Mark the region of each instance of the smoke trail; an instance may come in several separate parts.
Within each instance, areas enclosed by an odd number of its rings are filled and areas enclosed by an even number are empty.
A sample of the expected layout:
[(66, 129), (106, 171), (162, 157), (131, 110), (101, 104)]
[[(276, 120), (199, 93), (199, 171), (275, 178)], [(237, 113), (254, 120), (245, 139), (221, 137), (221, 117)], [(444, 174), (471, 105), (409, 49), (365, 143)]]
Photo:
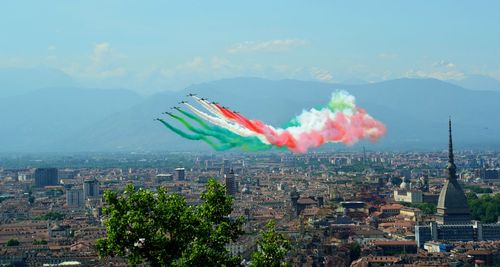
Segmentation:
[[(220, 127), (228, 130), (238, 135), (246, 137), (252, 136), (256, 136), (258, 138), (264, 143), (268, 144), (268, 143), (265, 138), (261, 136), (257, 136), (250, 130), (232, 122), (227, 120), (223, 117), (219, 115), (221, 117), (214, 117), (207, 114), (197, 109), (188, 103), (184, 103), (191, 111), (203, 119), (211, 123)], [(219, 113), (215, 112), (213, 113), (217, 114)]]
[[(168, 113), (168, 115), (175, 119), (185, 126), (187, 129), (199, 135), (190, 135), (188, 139), (193, 138), (199, 138), (202, 140), (205, 138), (212, 137), (216, 138), (221, 144), (217, 145), (213, 143), (210, 145), (218, 146), (217, 150), (226, 150), (235, 147), (240, 147), (245, 150), (249, 151), (266, 150), (272, 146), (262, 143), (257, 137), (243, 137), (235, 134), (223, 128), (216, 126), (210, 126), (206, 124), (199, 118), (179, 108), (177, 110), (187, 117), (196, 121), (200, 123), (204, 129), (197, 128), (193, 126), (184, 119), (172, 113)], [(180, 130), (176, 129), (177, 134)], [(183, 131), (182, 134), (187, 135)], [(175, 128), (176, 127), (170, 126), (171, 127)]]
[[(184, 103), (193, 114), (176, 107), (181, 114), (199, 124), (201, 128), (195, 127), (183, 118), (173, 114), (169, 115), (195, 134), (188, 134), (174, 127), (163, 121), (164, 125), (182, 137), (192, 140), (203, 140), (216, 149), (221, 150), (236, 147), (252, 151), (274, 148), (283, 148), (298, 153), (306, 153), (309, 149), (319, 147), (326, 143), (343, 143), (347, 145), (351, 145), (363, 139), (367, 139), (374, 142), (381, 138), (386, 132), (385, 126), (381, 122), (374, 119), (363, 109), (356, 106), (354, 97), (343, 90), (332, 94), (331, 99), (325, 106), (308, 110), (303, 110), (301, 114), (290, 120), (284, 128), (275, 128), (260, 121), (249, 119), (240, 114), (222, 106), (216, 103), (210, 103), (203, 99), (193, 96), (196, 102), (213, 115), (207, 114), (188, 103)], [(216, 144), (207, 137), (212, 137), (218, 140), (220, 144)]]
[(211, 146), (213, 148), (219, 150), (217, 145), (207, 138), (203, 136), (199, 135), (194, 135), (188, 134), (171, 125), (162, 119), (156, 119), (159, 121), (166, 127), (180, 136), (187, 139), (192, 140), (201, 140), (205, 142)]
[(202, 127), (206, 129), (210, 129), (210, 126), (203, 121), (203, 120), (198, 117), (197, 117), (194, 115), (179, 108), (176, 108), (180, 113), (187, 117), (196, 122)]

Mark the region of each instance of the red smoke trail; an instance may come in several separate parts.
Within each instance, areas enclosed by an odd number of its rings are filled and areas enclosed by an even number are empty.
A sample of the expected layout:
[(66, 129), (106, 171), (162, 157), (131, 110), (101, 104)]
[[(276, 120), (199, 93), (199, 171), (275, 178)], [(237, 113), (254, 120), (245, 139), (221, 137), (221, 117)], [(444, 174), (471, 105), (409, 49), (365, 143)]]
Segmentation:
[(263, 134), (261, 127), (257, 127), (248, 119), (238, 114), (237, 114), (230, 110), (223, 107), (218, 104), (215, 104), (216, 106), (222, 113), (226, 118), (232, 120), (245, 127), (257, 133), (262, 134)]
[(293, 151), (297, 148), (297, 143), (295, 139), (290, 132), (286, 131), (278, 133), (273, 129), (260, 121), (256, 120), (250, 120), (239, 114), (234, 113), (234, 112), (223, 107), (215, 103), (216, 106), (222, 113), (226, 118), (232, 120), (249, 129), (259, 134), (263, 134), (270, 143), (276, 146), (281, 147), (285, 146)]
[[(375, 141), (385, 134), (385, 126), (380, 122), (374, 119), (366, 113), (366, 111), (360, 108), (355, 108), (353, 114), (348, 117), (343, 112), (336, 113), (334, 118), (328, 118), (320, 130), (310, 130), (306, 132), (302, 132), (298, 136), (294, 137), (290, 131), (286, 130), (278, 132), (271, 127), (258, 120), (250, 120), (241, 115), (236, 113), (217, 104), (215, 104), (225, 118), (231, 120), (252, 131), (265, 137), (269, 143), (278, 147), (286, 147), (294, 152), (300, 153), (304, 153), (310, 148), (315, 148), (320, 146), (327, 142), (341, 142), (348, 145), (355, 144), (359, 139), (367, 138), (372, 141)], [(380, 131), (366, 131), (366, 129), (380, 129)]]

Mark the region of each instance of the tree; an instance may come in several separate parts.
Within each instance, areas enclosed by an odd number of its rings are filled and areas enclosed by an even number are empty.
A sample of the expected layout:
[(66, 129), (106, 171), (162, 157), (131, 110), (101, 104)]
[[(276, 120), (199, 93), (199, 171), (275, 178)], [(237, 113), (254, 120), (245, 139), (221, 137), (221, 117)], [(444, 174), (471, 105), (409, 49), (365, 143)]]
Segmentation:
[(32, 188), (29, 188), (28, 193), (28, 200), (31, 206), (32, 205), (33, 205), (35, 201), (35, 197), (33, 196), (33, 192)]
[(206, 185), (206, 190), (201, 197), (202, 203), (196, 206), (188, 205), (184, 197), (178, 194), (168, 194), (164, 188), (158, 188), (156, 193), (149, 190), (140, 189), (136, 191), (133, 184), (129, 184), (122, 195), (112, 191), (105, 191), (104, 198), (106, 205), (103, 211), (106, 216), (105, 223), (107, 231), (107, 237), (99, 239), (96, 245), (100, 256), (117, 256), (124, 257), (132, 266), (146, 261), (152, 266), (235, 266), (240, 264), (240, 258), (232, 257), (224, 246), (231, 241), (235, 241), (241, 233), (242, 218), (233, 219), (229, 217), (232, 210), (232, 198), (226, 194), (226, 190), (224, 186), (211, 178)]
[(17, 240), (15, 239), (11, 239), (7, 241), (6, 245), (9, 246), (17, 246), (21, 243)]
[(361, 250), (361, 248), (359, 243), (355, 241), (356, 242), (351, 243), (349, 247), (350, 251), (350, 257), (351, 261), (353, 261), (359, 258)]
[(259, 239), (257, 240), (258, 250), (252, 254), (251, 261), (251, 266), (256, 267), (272, 267), (287, 266), (287, 263), (283, 262), (284, 258), (287, 254), (291, 247), (289, 240), (282, 234), (277, 232), (275, 228), (276, 224), (274, 220), (270, 220), (266, 225), (266, 230), (261, 231)]
[(37, 220), (63, 220), (65, 216), (63, 213), (57, 212), (49, 212), (43, 215), (38, 216), (33, 219)]
[(496, 222), (500, 213), (500, 193), (493, 195), (488, 195), (486, 194), (479, 197), (473, 193), (469, 193), (467, 196), (468, 205), (470, 209), (472, 218), (475, 220), (479, 220), (485, 223), (492, 223)]

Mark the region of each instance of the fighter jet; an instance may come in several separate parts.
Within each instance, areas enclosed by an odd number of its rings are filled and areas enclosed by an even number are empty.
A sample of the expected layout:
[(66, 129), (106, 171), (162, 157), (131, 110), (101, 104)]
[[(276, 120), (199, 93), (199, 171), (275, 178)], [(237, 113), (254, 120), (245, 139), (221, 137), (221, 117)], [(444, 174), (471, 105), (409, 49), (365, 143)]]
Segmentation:
[(216, 105), (220, 103), (213, 101), (212, 104)]
[(175, 106), (173, 107), (170, 108), (172, 109), (181, 109), (179, 107)]
[(201, 98), (202, 101), (204, 101), (208, 100), (208, 98)]
[(186, 96), (193, 97), (191, 96), (196, 96), (197, 94), (190, 93)]
[(184, 104), (189, 102), (186, 101), (182, 101), (177, 104)]
[(165, 112), (162, 114), (172, 115), (172, 113), (170, 112)]

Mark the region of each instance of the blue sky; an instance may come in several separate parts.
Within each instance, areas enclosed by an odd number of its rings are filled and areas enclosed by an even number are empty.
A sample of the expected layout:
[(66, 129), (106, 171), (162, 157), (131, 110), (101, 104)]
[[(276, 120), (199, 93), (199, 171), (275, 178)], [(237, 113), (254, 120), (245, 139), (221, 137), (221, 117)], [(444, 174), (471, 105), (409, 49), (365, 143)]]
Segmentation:
[(376, 81), (404, 77), (428, 77), (459, 80), (471, 75), (484, 75), (500, 79), (500, 1), (292, 1), (283, 1), (138, 1), (17, 1), (3, 2), (0, 11), (0, 68), (51, 68), (61, 70), (83, 85), (98, 87), (123, 87), (144, 92), (182, 88), (190, 84), (217, 79), (245, 76), (254, 76), (273, 79), (289, 78), (330, 82), (342, 82), (350, 80)]

